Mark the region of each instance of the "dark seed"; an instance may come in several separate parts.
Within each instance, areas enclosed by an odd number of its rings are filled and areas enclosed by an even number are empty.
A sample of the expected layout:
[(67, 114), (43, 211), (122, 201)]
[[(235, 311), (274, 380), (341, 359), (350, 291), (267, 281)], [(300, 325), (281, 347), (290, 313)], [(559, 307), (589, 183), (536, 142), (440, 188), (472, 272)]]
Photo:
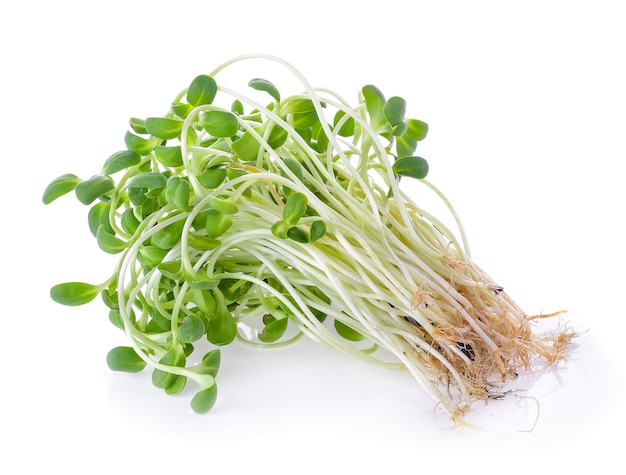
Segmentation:
[(418, 328), (422, 328), (422, 326), (412, 317), (408, 316), (404, 316), (405, 321), (406, 321), (410, 324)]
[(470, 344), (462, 342), (456, 342), (457, 346), (465, 356), (469, 358), (473, 362), (475, 358), (475, 353), (473, 348)]

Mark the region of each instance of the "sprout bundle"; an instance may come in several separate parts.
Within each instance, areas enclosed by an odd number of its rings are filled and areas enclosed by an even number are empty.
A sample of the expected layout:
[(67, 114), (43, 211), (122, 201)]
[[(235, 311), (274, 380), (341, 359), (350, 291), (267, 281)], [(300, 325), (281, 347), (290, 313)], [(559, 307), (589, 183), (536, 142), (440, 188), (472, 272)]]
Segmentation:
[[(258, 346), (285, 345), (304, 335), (369, 362), (408, 370), (452, 418), (457, 419), (476, 401), (501, 396), (504, 384), (541, 359), (553, 364), (564, 358), (571, 331), (535, 334), (531, 319), (470, 259), (459, 222), (460, 239), (401, 190), (404, 180), (420, 181), (434, 191), (456, 216), (444, 196), (426, 180), (428, 162), (415, 154), (417, 144), (427, 135), (426, 123), (405, 117), (405, 101), (399, 97), (386, 98), (375, 86), (364, 86), (355, 107), (330, 90), (313, 88), (290, 64), (270, 56), (243, 56), (223, 64), (208, 75), (199, 75), (175, 98), (166, 116), (131, 120), (125, 139), (126, 149), (109, 156), (98, 175), (85, 180), (69, 173), (54, 180), (43, 193), (44, 204), (72, 191), (89, 209), (88, 224), (102, 251), (120, 256), (113, 273), (102, 284), (64, 283), (51, 288), (52, 299), (65, 305), (82, 305), (101, 295), (109, 310), (109, 319), (127, 334), (127, 343), (110, 351), (106, 360), (112, 370), (135, 372), (151, 368), (153, 384), (171, 394), (179, 393), (191, 379), (198, 389), (190, 404), (197, 413), (209, 411), (216, 401), (220, 347), (237, 339)], [(252, 58), (279, 62), (301, 82), (302, 92), (285, 97), (268, 79), (252, 78), (247, 91), (235, 91), (220, 83), (220, 73), (234, 63)], [(191, 354), (209, 341), (209, 350), (192, 365)]]

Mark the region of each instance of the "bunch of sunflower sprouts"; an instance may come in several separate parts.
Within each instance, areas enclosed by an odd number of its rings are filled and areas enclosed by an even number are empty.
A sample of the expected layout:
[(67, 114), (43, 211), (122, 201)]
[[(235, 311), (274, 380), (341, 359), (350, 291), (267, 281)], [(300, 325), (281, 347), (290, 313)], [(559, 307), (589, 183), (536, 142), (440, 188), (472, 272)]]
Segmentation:
[[(72, 190), (83, 204), (90, 205), (89, 225), (102, 251), (121, 256), (112, 275), (99, 285), (71, 281), (52, 287), (51, 298), (65, 305), (83, 305), (100, 294), (109, 309), (110, 320), (125, 332), (129, 344), (112, 349), (106, 360), (113, 370), (135, 372), (151, 366), (153, 384), (171, 394), (179, 393), (190, 379), (200, 387), (190, 404), (197, 413), (209, 411), (216, 401), (220, 348), (236, 339), (255, 346), (281, 346), (305, 336), (371, 363), (407, 369), (452, 419), (459, 419), (475, 401), (502, 396), (504, 384), (541, 359), (553, 365), (564, 357), (572, 332), (565, 330), (535, 335), (530, 318), (471, 259), (461, 223), (446, 197), (425, 179), (429, 165), (414, 153), (418, 142), (427, 135), (426, 123), (405, 117), (405, 101), (399, 97), (386, 98), (375, 86), (364, 86), (355, 108), (331, 90), (313, 88), (291, 64), (272, 56), (250, 55), (231, 59), (207, 75), (200, 75), (175, 98), (166, 116), (131, 120), (125, 149), (108, 157), (100, 173), (85, 180), (69, 173), (56, 179), (46, 189), (43, 200), (45, 204)], [(236, 62), (259, 58), (281, 64), (300, 81), (302, 92), (284, 98), (270, 80), (255, 78), (248, 83), (259, 99), (255, 100), (220, 83), (220, 72)], [(459, 240), (446, 225), (413, 202), (398, 186), (404, 179), (425, 184), (445, 203), (458, 227)], [(187, 362), (201, 340), (210, 342), (211, 348), (195, 365)]]

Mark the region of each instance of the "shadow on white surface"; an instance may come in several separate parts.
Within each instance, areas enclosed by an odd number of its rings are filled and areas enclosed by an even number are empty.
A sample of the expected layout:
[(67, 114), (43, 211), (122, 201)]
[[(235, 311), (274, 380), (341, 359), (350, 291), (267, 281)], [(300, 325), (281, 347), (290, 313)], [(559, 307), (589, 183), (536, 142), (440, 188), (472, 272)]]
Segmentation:
[(260, 448), (269, 445), (301, 450), (313, 446), (372, 447), (379, 453), (393, 452), (396, 447), (414, 446), (435, 453), (444, 453), (451, 449), (463, 453), (478, 452), (507, 457), (517, 450), (530, 449), (537, 455), (563, 452), (572, 453), (598, 431), (616, 408), (619, 398), (618, 382), (610, 378), (613, 372), (600, 343), (591, 332), (578, 336), (580, 351), (575, 351), (563, 367), (535, 377), (519, 378), (519, 391), (503, 400), (492, 400), (488, 405), (478, 404), (466, 421), (478, 425), (481, 429), (453, 428), (446, 416), (434, 410), (434, 404), (408, 374), (368, 365), (310, 341), (303, 340), (290, 347), (274, 350), (252, 349), (235, 344), (223, 348), (222, 367), (217, 379), (220, 393), (217, 404), (211, 412), (202, 416), (192, 413), (188, 403), (195, 388), (187, 389), (177, 396), (171, 397), (151, 386), (148, 374), (131, 375), (114, 374), (109, 385), (109, 408), (127, 427), (154, 438), (215, 448), (248, 446)]

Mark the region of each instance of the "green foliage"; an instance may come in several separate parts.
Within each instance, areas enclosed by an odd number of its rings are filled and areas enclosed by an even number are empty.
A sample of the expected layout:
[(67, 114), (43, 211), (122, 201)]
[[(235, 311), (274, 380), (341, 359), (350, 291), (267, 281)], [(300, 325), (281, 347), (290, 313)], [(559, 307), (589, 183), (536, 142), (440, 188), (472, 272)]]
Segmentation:
[[(181, 376), (170, 370), (166, 369), (155, 368), (152, 373), (152, 384), (158, 388), (166, 390), (170, 388), (178, 388), (179, 383), (178, 379)], [(159, 359), (158, 363), (166, 367), (181, 368), (185, 366), (186, 360), (186, 356), (183, 347), (179, 344), (174, 344), (164, 356)]]
[(99, 247), (105, 252), (111, 254), (116, 254), (122, 252), (127, 246), (126, 242), (118, 238), (112, 234), (106, 229), (104, 225), (100, 225), (97, 230), (96, 235), (97, 242)]
[(236, 335), (236, 322), (228, 308), (225, 298), (222, 292), (214, 288), (212, 292), (215, 299), (216, 307), (213, 313), (209, 318), (206, 328), (206, 333), (208, 341), (215, 345), (221, 346), (226, 345), (232, 342)]
[(212, 103), (217, 93), (217, 85), (215, 79), (206, 75), (199, 75), (193, 80), (188, 89), (187, 94), (187, 99), (190, 105), (197, 106)]
[(58, 303), (69, 306), (79, 306), (91, 302), (100, 292), (103, 289), (99, 286), (81, 282), (68, 282), (53, 286), (50, 291), (50, 295), (53, 300)]
[(191, 343), (198, 340), (203, 337), (206, 331), (205, 326), (201, 318), (195, 315), (189, 315), (184, 318), (182, 323), (178, 330), (178, 334), (177, 337), (178, 341), (185, 343)]
[(43, 204), (48, 204), (65, 194), (74, 190), (81, 181), (82, 180), (73, 174), (64, 174), (55, 179), (48, 185), (43, 194), (42, 198)]
[(184, 225), (184, 220), (178, 220), (168, 225), (160, 228), (151, 236), (151, 243), (160, 249), (164, 250), (168, 250), (174, 247), (178, 243), (180, 242)]
[(415, 156), (408, 157), (403, 157), (396, 160), (393, 165), (392, 168), (395, 174), (402, 176), (406, 176), (419, 179), (425, 178), (428, 173), (428, 163), (423, 158)]
[(126, 146), (128, 150), (133, 152), (141, 156), (145, 156), (149, 155), (158, 143), (160, 141), (158, 139), (153, 137), (147, 138), (142, 137), (138, 135), (131, 133), (129, 130), (124, 137), (124, 141)]
[(271, 96), (278, 102), (280, 99), (280, 94), (277, 88), (270, 81), (260, 78), (256, 78), (249, 81), (248, 85), (253, 88), (258, 90), (267, 92)]
[[(256, 77), (247, 84), (270, 104), (257, 108), (219, 88), (213, 75), (198, 75), (171, 103), (170, 110), (161, 117), (131, 118), (122, 139), (126, 148), (107, 156), (98, 173), (85, 181), (74, 174), (61, 175), (47, 186), (41, 200), (46, 205), (73, 190), (80, 203), (90, 206), (86, 220), (99, 249), (117, 259), (113, 274), (100, 286), (75, 281), (54, 285), (49, 292), (52, 300), (67, 306), (85, 305), (101, 295), (111, 323), (133, 341), (132, 346), (117, 346), (106, 355), (110, 370), (134, 373), (151, 368), (153, 385), (169, 394), (179, 394), (191, 380), (199, 388), (190, 404), (196, 413), (208, 412), (215, 405), (221, 356), (219, 348), (239, 339), (260, 345), (284, 345), (298, 338), (304, 325), (312, 331), (337, 311), (343, 316), (327, 328), (351, 343), (369, 338), (341, 321), (350, 320), (340, 298), (357, 290), (359, 275), (384, 275), (389, 269), (354, 270), (381, 252), (381, 232), (395, 232), (389, 242), (403, 242), (408, 239), (396, 223), (382, 223), (382, 217), (401, 215), (393, 201), (384, 201), (398, 184), (389, 176), (425, 178), (429, 165), (413, 151), (429, 130), (424, 122), (406, 117), (407, 103), (395, 95), (387, 100), (379, 89), (369, 84), (362, 89), (360, 102), (353, 110), (331, 95), (329, 100), (307, 91), (286, 97), (273, 82)], [(237, 328), (257, 319), (262, 325), (248, 337)], [(204, 344), (212, 345), (198, 364), (194, 354)], [(376, 314), (382, 307), (366, 302), (360, 307)], [(322, 275), (329, 268), (338, 269), (337, 276)], [(362, 295), (374, 295), (377, 290), (365, 289)], [(372, 181), (366, 173), (379, 174)], [(289, 336), (287, 329), (294, 329), (296, 336)], [(361, 251), (362, 243), (372, 247)]]
[(311, 224), (310, 231), (310, 239), (312, 243), (320, 239), (325, 235), (326, 231), (326, 226), (324, 222), (325, 221), (317, 220)]
[(286, 201), (282, 216), (284, 221), (290, 225), (294, 225), (297, 224), (301, 217), (306, 213), (308, 200), (306, 196), (303, 193), (297, 192), (290, 195)]
[(385, 105), (385, 99), (383, 94), (376, 86), (370, 85), (362, 87), (362, 92), (367, 110), (370, 120), (370, 125), (375, 132), (379, 134), (384, 135), (390, 132), (391, 128), (384, 111)]
[(102, 226), (104, 230), (114, 235), (114, 231), (110, 223), (109, 216), (110, 218), (111, 203), (107, 201), (97, 203), (91, 207), (88, 213), (88, 223), (90, 231), (96, 237), (98, 229)]
[(334, 326), (335, 330), (345, 339), (351, 341), (360, 341), (364, 339), (363, 335), (344, 323), (339, 320), (334, 320)]
[(269, 343), (274, 342), (280, 339), (284, 334), (288, 326), (289, 320), (286, 318), (282, 318), (280, 319), (276, 319), (266, 324), (261, 333), (259, 333), (258, 337), (262, 342)]
[(199, 364), (193, 367), (194, 372), (215, 377), (218, 373), (221, 362), (221, 351), (218, 349), (213, 349), (206, 353)]
[(132, 188), (144, 188), (148, 189), (153, 188), (162, 188), (166, 186), (167, 181), (167, 177), (163, 173), (151, 172), (145, 172), (143, 173), (139, 173), (133, 176), (130, 181), (128, 186)]
[(183, 165), (183, 161), (181, 149), (180, 145), (176, 146), (156, 146), (154, 149), (154, 155), (157, 160), (163, 165), (167, 167), (179, 167)]
[(211, 410), (215, 404), (217, 399), (217, 385), (213, 383), (213, 385), (205, 389), (198, 391), (192, 399), (191, 406), (194, 411), (199, 414), (203, 414)]
[(231, 216), (217, 209), (209, 209), (205, 215), (205, 228), (207, 235), (212, 238), (216, 238), (223, 235), (232, 226), (233, 220)]
[(190, 187), (188, 181), (184, 178), (175, 175), (169, 177), (166, 182), (165, 197), (168, 203), (183, 211), (189, 211), (191, 207), (189, 202), (191, 194)]
[(109, 192), (114, 189), (115, 185), (109, 176), (97, 175), (89, 179), (76, 184), (75, 191), (76, 196), (81, 203), (88, 205), (97, 199), (105, 196)]
[(141, 162), (141, 157), (135, 152), (128, 150), (124, 150), (115, 153), (108, 158), (104, 164), (101, 173), (104, 175), (110, 175), (137, 165)]
[(199, 120), (202, 126), (208, 133), (214, 137), (229, 137), (233, 136), (238, 132), (239, 124), (237, 117), (232, 113), (227, 111), (213, 110), (200, 114)]
[(109, 351), (106, 360), (108, 366), (111, 370), (132, 373), (136, 373), (141, 371), (145, 368), (147, 363), (139, 356), (133, 348), (125, 346), (119, 346)]

